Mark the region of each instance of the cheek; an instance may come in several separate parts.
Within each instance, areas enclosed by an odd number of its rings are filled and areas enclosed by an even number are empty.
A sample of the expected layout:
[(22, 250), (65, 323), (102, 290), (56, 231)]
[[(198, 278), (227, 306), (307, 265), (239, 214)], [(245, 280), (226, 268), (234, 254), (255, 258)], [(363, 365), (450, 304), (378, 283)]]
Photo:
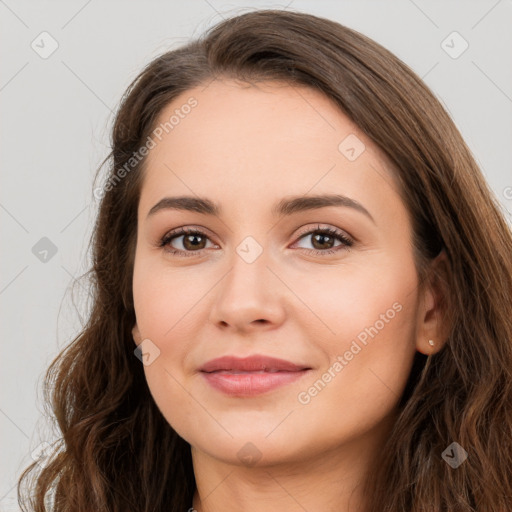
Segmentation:
[(192, 331), (197, 321), (197, 312), (192, 306), (197, 300), (189, 291), (184, 293), (180, 288), (180, 280), (166, 274), (166, 270), (158, 267), (146, 259), (141, 258), (135, 262), (133, 285), (133, 294), (137, 325), (143, 340), (148, 339), (152, 342), (147, 344), (157, 356), (152, 364), (144, 366), (147, 382), (158, 404), (157, 394), (160, 389), (170, 394), (167, 399), (179, 399), (179, 396), (171, 397), (177, 391), (186, 357), (192, 347), (194, 336)]
[[(414, 337), (417, 301), (417, 276), (413, 261), (389, 259), (381, 259), (378, 264), (347, 268), (329, 269), (329, 278), (318, 281), (324, 285), (313, 287), (309, 281), (300, 292), (306, 298), (310, 312), (302, 317), (302, 329), (308, 333), (308, 338), (316, 343), (323, 353), (324, 366), (320, 371), (322, 382), (318, 382), (317, 391), (313, 390), (304, 397), (305, 403), (310, 397), (318, 402), (345, 403), (364, 408), (369, 404), (374, 404), (376, 413), (379, 407), (389, 408), (400, 396), (408, 377), (416, 349)], [(321, 391), (323, 398), (317, 399), (312, 396)], [(335, 417), (337, 412), (331, 411)]]
[(188, 338), (190, 334), (189, 330), (200, 324), (197, 316), (200, 311), (198, 304), (209, 288), (201, 285), (201, 280), (195, 278), (189, 273), (184, 273), (183, 270), (168, 268), (158, 262), (142, 256), (139, 260), (136, 259), (134, 268), (133, 289), (134, 304), (138, 327), (143, 336), (168, 345), (172, 347), (172, 339), (179, 337)]
[[(163, 351), (160, 357), (149, 366), (144, 367), (145, 376), (150, 393), (156, 405), (167, 422), (181, 437), (190, 442), (190, 436), (197, 430), (197, 419), (204, 417), (204, 412), (200, 405), (187, 388), (186, 382), (178, 368), (168, 362), (173, 359), (172, 354)], [(207, 421), (208, 417), (203, 419)]]
[(143, 339), (149, 339), (158, 348), (148, 345), (159, 354), (150, 364), (144, 366), (145, 377), (150, 392), (157, 406), (170, 425), (184, 438), (194, 428), (189, 422), (189, 415), (183, 414), (183, 411), (196, 411), (197, 404), (193, 402), (186, 386), (184, 371), (187, 355), (192, 351), (194, 338), (193, 330), (197, 324), (197, 312), (192, 308), (197, 301), (198, 290), (192, 286), (184, 290), (180, 289), (185, 283), (177, 276), (166, 275), (166, 270), (155, 265), (141, 258), (134, 263), (133, 293), (137, 324)]
[(413, 261), (409, 261), (405, 258), (398, 258), (375, 254), (357, 263), (324, 268), (309, 276), (289, 275), (287, 280), (294, 283), (294, 292), (301, 300), (296, 305), (301, 309), (305, 306), (303, 313), (294, 315), (294, 321), (300, 321), (305, 331), (311, 333), (309, 337), (312, 341), (321, 340), (327, 353), (331, 355), (345, 352), (352, 340), (357, 339), (364, 345), (374, 339), (386, 339), (391, 336), (398, 341), (408, 339), (408, 328), (414, 316), (414, 305), (416, 298), (417, 277)]
[(327, 445), (343, 436), (358, 435), (375, 427), (394, 410), (402, 394), (409, 376), (415, 351), (414, 338), (414, 305), (409, 291), (400, 290), (396, 284), (389, 294), (372, 290), (360, 290), (359, 301), (342, 299), (337, 316), (331, 315), (331, 325), (335, 328), (336, 336), (322, 337), (329, 341), (323, 345), (326, 363), (304, 387), (297, 399), (301, 413), (300, 420), (305, 430), (317, 428), (318, 418), (322, 418), (324, 441)]

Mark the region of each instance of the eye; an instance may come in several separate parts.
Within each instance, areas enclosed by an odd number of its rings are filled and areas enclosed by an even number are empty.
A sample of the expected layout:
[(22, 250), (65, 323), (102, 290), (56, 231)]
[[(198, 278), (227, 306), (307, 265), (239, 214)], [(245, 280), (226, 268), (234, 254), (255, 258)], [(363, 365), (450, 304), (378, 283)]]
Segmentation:
[[(299, 241), (312, 236), (312, 241), (313, 249), (306, 249), (314, 254), (323, 255), (336, 253), (343, 250), (349, 250), (355, 242), (343, 232), (333, 228), (322, 228), (318, 225), (316, 229), (311, 229), (307, 231), (300, 236)], [(337, 239), (341, 243), (337, 246), (333, 245)]]
[[(184, 256), (194, 256), (194, 253), (199, 253), (204, 249), (204, 245), (209, 239), (207, 235), (201, 231), (196, 229), (180, 228), (178, 231), (172, 232), (165, 235), (161, 240), (159, 245), (164, 248), (168, 253)], [(183, 239), (180, 244), (184, 249), (175, 248), (172, 244), (175, 240), (183, 237)]]
[[(187, 228), (181, 228), (176, 231), (168, 233), (160, 240), (159, 245), (167, 252), (173, 255), (186, 257), (201, 254), (206, 249), (206, 245), (210, 238), (202, 230)], [(323, 255), (335, 253), (344, 250), (348, 250), (355, 242), (343, 232), (333, 228), (321, 228), (319, 224), (316, 229), (311, 229), (301, 234), (299, 241), (313, 235), (313, 249), (301, 248), (316, 255)], [(181, 248), (174, 245), (179, 238), (183, 238), (179, 244)], [(338, 245), (334, 245), (336, 240), (340, 242)], [(212, 243), (216, 248), (218, 245)]]

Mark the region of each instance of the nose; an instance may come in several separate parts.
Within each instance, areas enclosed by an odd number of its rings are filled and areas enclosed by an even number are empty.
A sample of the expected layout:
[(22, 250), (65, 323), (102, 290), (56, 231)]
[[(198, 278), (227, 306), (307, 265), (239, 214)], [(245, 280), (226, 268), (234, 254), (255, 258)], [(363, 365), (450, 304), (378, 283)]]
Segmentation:
[(232, 330), (240, 332), (249, 332), (259, 329), (273, 329), (279, 326), (284, 320), (285, 315), (286, 287), (278, 277), (276, 271), (270, 268), (271, 264), (264, 251), (255, 261), (249, 263), (237, 254), (233, 255), (231, 268), (217, 286), (217, 292), (214, 296), (214, 302), (210, 315), (210, 322), (225, 330)]

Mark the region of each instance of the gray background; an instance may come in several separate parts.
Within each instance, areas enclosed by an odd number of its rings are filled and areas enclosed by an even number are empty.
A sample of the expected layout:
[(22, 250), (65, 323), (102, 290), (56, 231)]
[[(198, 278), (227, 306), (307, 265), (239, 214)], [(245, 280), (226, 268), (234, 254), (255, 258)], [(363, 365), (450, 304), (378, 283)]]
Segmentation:
[[(1, 73), (0, 80), (1, 136), (2, 146), (0, 204), (1, 250), (0, 297), (2, 353), (0, 392), (0, 511), (16, 510), (15, 485), (18, 474), (31, 460), (31, 454), (42, 443), (56, 439), (50, 423), (42, 417), (42, 374), (55, 356), (78, 333), (88, 291), (76, 278), (87, 269), (87, 244), (97, 206), (93, 193), (92, 175), (108, 152), (111, 117), (125, 88), (146, 63), (167, 49), (175, 48), (225, 17), (260, 8), (286, 8), (328, 17), (368, 35), (396, 54), (418, 73), (446, 107), (468, 143), (510, 221), (512, 209), (512, 0), (445, 1), (408, 0), (362, 1), (223, 2), (219, 0), (194, 0), (190, 2), (69, 0), (65, 2), (0, 0)], [(465, 42), (450, 34), (456, 30), (470, 46), (459, 56)], [(47, 56), (52, 44), (59, 44), (55, 52)], [(73, 296), (81, 311), (74, 310)]]

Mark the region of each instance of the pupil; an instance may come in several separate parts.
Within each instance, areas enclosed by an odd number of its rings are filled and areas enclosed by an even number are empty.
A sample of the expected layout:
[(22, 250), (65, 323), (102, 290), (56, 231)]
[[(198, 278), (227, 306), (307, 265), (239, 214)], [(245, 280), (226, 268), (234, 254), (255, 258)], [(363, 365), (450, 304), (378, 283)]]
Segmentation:
[(198, 239), (202, 238), (198, 235), (193, 235), (193, 234), (185, 237), (184, 242), (185, 240), (185, 246), (187, 246), (187, 243), (193, 245), (191, 246), (197, 248), (197, 246), (202, 242), (192, 241), (194, 239)]
[[(324, 244), (320, 243), (321, 246), (325, 245), (325, 243), (328, 243), (331, 238), (329, 235), (323, 234), (319, 234), (314, 237), (315, 241), (318, 241), (318, 239), (323, 239), (324, 241)], [(328, 241), (326, 242), (325, 241), (326, 239)]]

